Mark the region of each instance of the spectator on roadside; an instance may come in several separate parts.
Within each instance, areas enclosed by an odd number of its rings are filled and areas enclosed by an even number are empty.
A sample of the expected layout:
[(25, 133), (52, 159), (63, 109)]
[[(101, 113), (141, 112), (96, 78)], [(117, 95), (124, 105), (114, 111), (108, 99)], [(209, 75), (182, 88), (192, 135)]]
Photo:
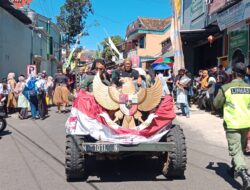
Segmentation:
[(249, 64), (246, 69), (246, 74), (244, 78), (244, 81), (249, 84), (250, 84), (250, 64)]
[(46, 82), (47, 90), (47, 95), (46, 95), (48, 99), (47, 104), (48, 106), (52, 106), (53, 102), (53, 89), (54, 85), (53, 78), (52, 76), (48, 76), (47, 83)]
[(20, 75), (18, 78), (18, 82), (15, 88), (15, 94), (17, 98), (18, 96), (18, 100), (17, 107), (20, 109), (19, 113), (19, 117), (21, 120), (26, 119), (28, 118), (28, 114), (29, 102), (25, 96), (23, 95), (23, 91), (25, 87), (26, 82), (25, 79), (24, 75)]
[(190, 113), (188, 101), (187, 94), (188, 93), (187, 90), (188, 83), (192, 80), (185, 75), (185, 69), (180, 69), (176, 78), (177, 95), (176, 102), (180, 105), (182, 113), (182, 114), (188, 118), (190, 117)]
[[(62, 112), (66, 113), (66, 106), (68, 103), (69, 89), (67, 87), (69, 83), (68, 84), (68, 80), (69, 80), (67, 76), (63, 74), (61, 69), (59, 67), (57, 71), (58, 72), (55, 76), (54, 81), (54, 88), (55, 90), (53, 96), (53, 101), (54, 103), (57, 107), (57, 113), (61, 113)], [(61, 107), (63, 107), (62, 109), (61, 111)]]
[(75, 87), (75, 74), (73, 73), (69, 67), (67, 68), (66, 69), (66, 75), (68, 79), (68, 88), (71, 93), (73, 93), (73, 91)]
[(30, 106), (31, 110), (32, 120), (39, 119), (38, 104), (37, 93), (38, 95), (38, 89), (36, 85), (37, 79), (37, 78), (34, 74), (32, 77), (32, 75), (27, 79), (25, 87), (23, 91), (24, 96), (28, 99)]
[(168, 76), (164, 76), (163, 74), (163, 70), (162, 72), (158, 71), (156, 74), (159, 78), (160, 82), (161, 80), (162, 88), (162, 92), (163, 90), (162, 95), (163, 97), (167, 95), (170, 95), (170, 92), (168, 87), (167, 82), (171, 77), (171, 72), (172, 71), (168, 70)]
[(48, 113), (48, 111), (46, 101), (47, 86), (46, 73), (47, 72), (43, 72), (41, 75), (41, 77), (36, 83), (36, 85), (38, 89), (38, 96), (37, 94), (38, 100), (38, 107), (39, 115), (41, 120), (44, 120), (46, 116)]
[(218, 67), (218, 73), (216, 74), (224, 76), (223, 77), (223, 82), (222, 80), (223, 84), (229, 83), (231, 81), (230, 77), (227, 73), (225, 68), (221, 63)]
[(208, 102), (208, 111), (211, 111), (211, 114), (215, 114), (215, 110), (213, 104), (215, 90), (216, 80), (216, 76), (214, 71), (212, 70), (211, 69), (209, 73), (208, 86), (207, 94)]
[(15, 78), (15, 74), (13, 73), (9, 73), (7, 79), (7, 84), (9, 85), (10, 89), (10, 91), (8, 95), (8, 100), (7, 104), (8, 112), (13, 113), (14, 113), (17, 105), (17, 103), (16, 99), (14, 95), (14, 91), (16, 84), (16, 82), (14, 78)]

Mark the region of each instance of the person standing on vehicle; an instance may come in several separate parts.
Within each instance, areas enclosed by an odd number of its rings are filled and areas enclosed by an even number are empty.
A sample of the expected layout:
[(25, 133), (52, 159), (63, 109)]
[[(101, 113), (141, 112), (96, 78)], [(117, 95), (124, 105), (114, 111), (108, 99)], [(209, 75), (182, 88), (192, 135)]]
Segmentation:
[(224, 115), (223, 115), (225, 131), (228, 144), (229, 153), (232, 158), (232, 163), (234, 171), (234, 176), (236, 177), (241, 176), (243, 183), (243, 190), (250, 190), (250, 178), (247, 172), (247, 168), (243, 152), (246, 146), (247, 134), (249, 130), (250, 126), (249, 117), (250, 119), (250, 86), (242, 80), (244, 76), (246, 71), (246, 67), (243, 63), (239, 62), (234, 65), (232, 69), (233, 71), (233, 76), (234, 80), (231, 82), (222, 86), (214, 100), (214, 105), (216, 109), (224, 108)]
[(105, 61), (101, 59), (96, 59), (93, 63), (91, 70), (91, 73), (88, 74), (84, 80), (84, 81), (81, 82), (80, 87), (82, 89), (88, 92), (92, 93), (93, 91), (93, 81), (96, 73), (99, 73), (99, 75), (103, 83), (108, 86), (110, 85), (110, 82), (108, 74), (106, 71)]
[(124, 83), (124, 78), (131, 78), (136, 81), (137, 85), (141, 87), (142, 79), (140, 76), (138, 71), (134, 69), (132, 69), (132, 63), (131, 59), (128, 58), (124, 60), (123, 64), (123, 68), (120, 68), (116, 70), (112, 73), (112, 84), (118, 87), (122, 86), (123, 81)]

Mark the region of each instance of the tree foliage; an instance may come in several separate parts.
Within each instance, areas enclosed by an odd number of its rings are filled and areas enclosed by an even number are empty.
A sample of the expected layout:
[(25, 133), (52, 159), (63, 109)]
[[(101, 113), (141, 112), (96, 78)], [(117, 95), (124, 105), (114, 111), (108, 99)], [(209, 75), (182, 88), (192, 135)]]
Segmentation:
[(57, 18), (57, 22), (58, 24), (62, 29), (65, 34), (65, 39), (64, 39), (68, 44), (72, 44), (75, 42), (74, 38), (79, 34), (84, 31), (86, 22), (86, 19), (89, 13), (93, 14), (92, 5), (90, 0), (66, 0), (64, 5), (60, 8), (60, 14)]
[[(101, 44), (103, 46), (102, 57), (106, 60), (111, 60), (112, 58), (112, 56), (114, 56), (114, 53), (118, 58), (119, 56), (115, 51), (111, 50), (110, 46), (108, 44), (108, 38), (105, 38)], [(111, 36), (111, 38), (113, 42), (116, 46), (121, 44), (125, 41), (124, 40), (121, 36), (117, 35), (115, 36)]]

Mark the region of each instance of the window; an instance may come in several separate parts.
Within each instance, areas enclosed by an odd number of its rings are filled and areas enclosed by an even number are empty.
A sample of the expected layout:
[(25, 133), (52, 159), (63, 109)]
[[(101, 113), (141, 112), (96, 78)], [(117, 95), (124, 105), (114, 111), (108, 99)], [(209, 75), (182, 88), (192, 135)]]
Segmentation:
[(145, 48), (145, 35), (143, 38), (142, 36), (139, 40), (139, 48)]

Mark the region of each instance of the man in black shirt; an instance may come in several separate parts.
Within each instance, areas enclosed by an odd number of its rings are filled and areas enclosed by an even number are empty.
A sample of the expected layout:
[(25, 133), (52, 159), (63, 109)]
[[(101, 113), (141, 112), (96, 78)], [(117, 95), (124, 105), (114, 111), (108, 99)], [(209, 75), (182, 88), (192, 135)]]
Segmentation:
[(113, 70), (112, 77), (112, 84), (117, 86), (120, 87), (124, 81), (124, 78), (132, 78), (133, 80), (137, 80), (137, 83), (140, 87), (141, 83), (141, 79), (142, 80), (140, 76), (139, 77), (139, 72), (136, 70), (132, 69), (132, 61), (129, 59), (125, 59), (123, 63), (123, 68), (120, 68), (114, 71)]

